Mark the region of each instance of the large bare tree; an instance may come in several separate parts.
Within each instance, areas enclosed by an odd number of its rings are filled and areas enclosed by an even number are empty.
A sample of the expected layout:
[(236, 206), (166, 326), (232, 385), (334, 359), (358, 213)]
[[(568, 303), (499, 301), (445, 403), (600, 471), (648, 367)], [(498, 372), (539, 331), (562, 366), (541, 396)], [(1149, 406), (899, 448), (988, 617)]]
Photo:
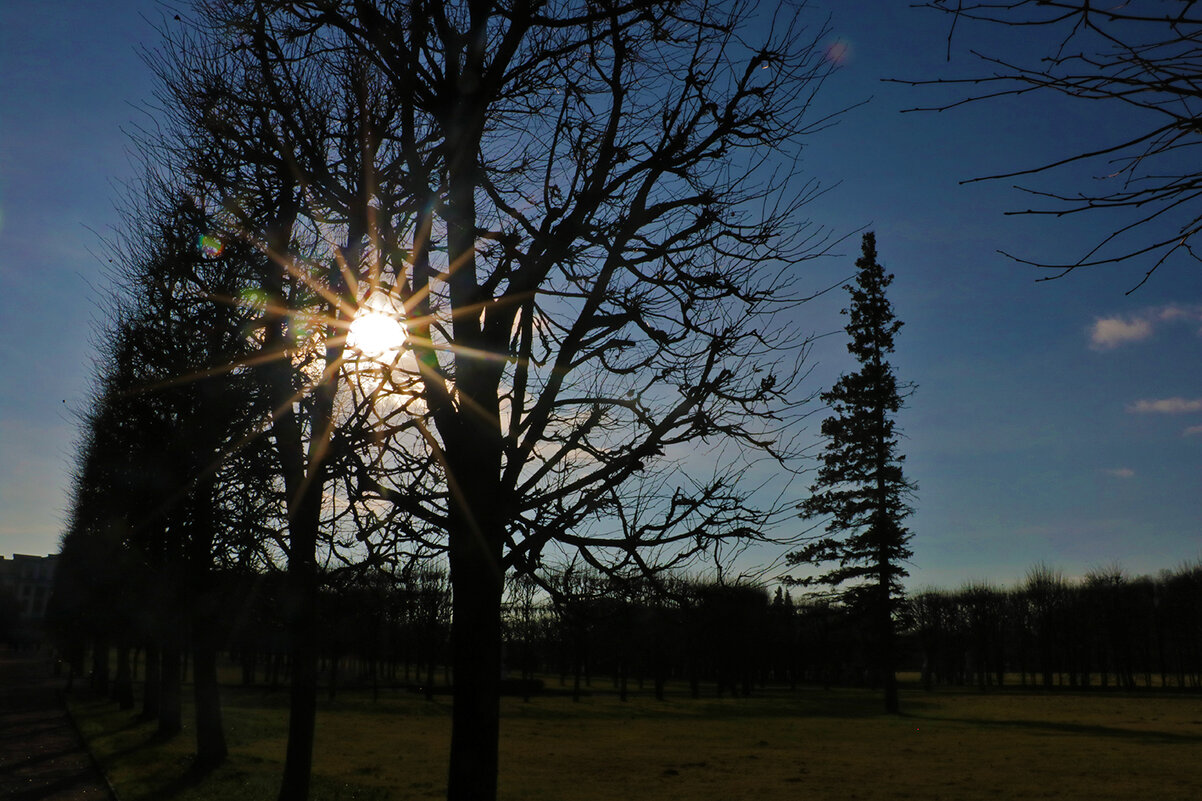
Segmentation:
[[(170, 32), (159, 61), (172, 128), (156, 147), (194, 181), (222, 235), (254, 243), (262, 254), (262, 357), (274, 359), (275, 413), (270, 423), (290, 504), (289, 560), (299, 598), (309, 598), (325, 486), (336, 477), (350, 501), (386, 520), (391, 537), (446, 556), (453, 590), (452, 658), (455, 686), (449, 798), (496, 797), (502, 592), (508, 572), (536, 574), (544, 561), (579, 559), (606, 571), (649, 573), (767, 535), (774, 514), (788, 512), (775, 496), (758, 497), (764, 462), (788, 466), (807, 341), (795, 312), (803, 297), (800, 267), (827, 247), (826, 231), (805, 219), (803, 206), (819, 191), (797, 168), (802, 139), (830, 122), (812, 103), (830, 67), (817, 46), (826, 31), (801, 25), (801, 10), (738, 3), (623, 1), (415, 2), (210, 0)], [(312, 725), (311, 647), (299, 653), (284, 799), (305, 797)], [(356, 312), (392, 308), (407, 326), (404, 344), (372, 359), (344, 347), (345, 332)]]

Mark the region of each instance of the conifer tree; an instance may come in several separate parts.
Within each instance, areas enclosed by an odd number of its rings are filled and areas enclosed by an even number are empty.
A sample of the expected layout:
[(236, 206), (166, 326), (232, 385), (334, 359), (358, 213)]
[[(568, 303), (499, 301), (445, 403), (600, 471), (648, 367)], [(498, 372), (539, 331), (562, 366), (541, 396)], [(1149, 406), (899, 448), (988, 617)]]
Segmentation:
[(848, 606), (866, 617), (873, 667), (884, 684), (886, 711), (898, 712), (894, 643), (894, 617), (903, 592), (904, 562), (913, 554), (908, 545), (913, 534), (901, 523), (912, 511), (907, 502), (917, 487), (904, 477), (894, 418), (913, 385), (899, 384), (888, 358), (902, 322), (896, 319), (885, 292), (893, 278), (878, 264), (874, 233), (864, 234), (855, 285), (845, 285), (851, 296), (846, 329), (851, 338), (847, 347), (861, 365), (858, 371), (844, 375), (821, 397), (834, 413), (822, 423), (821, 432), (827, 441), (810, 497), (798, 505), (803, 519), (830, 517), (823, 534), (786, 558), (789, 564), (833, 564), (825, 573), (797, 581), (802, 584), (848, 585), (839, 593)]

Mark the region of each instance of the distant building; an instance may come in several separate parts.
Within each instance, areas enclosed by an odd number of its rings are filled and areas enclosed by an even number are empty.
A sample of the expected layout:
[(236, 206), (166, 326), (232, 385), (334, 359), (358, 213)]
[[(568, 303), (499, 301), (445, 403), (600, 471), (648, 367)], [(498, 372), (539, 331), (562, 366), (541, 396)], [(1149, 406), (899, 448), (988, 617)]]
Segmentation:
[(17, 600), (19, 607), (19, 617), (22, 622), (38, 624), (45, 619), (50, 596), (53, 588), (57, 555), (37, 556), (15, 553), (11, 559), (0, 556), (0, 592), (5, 592)]

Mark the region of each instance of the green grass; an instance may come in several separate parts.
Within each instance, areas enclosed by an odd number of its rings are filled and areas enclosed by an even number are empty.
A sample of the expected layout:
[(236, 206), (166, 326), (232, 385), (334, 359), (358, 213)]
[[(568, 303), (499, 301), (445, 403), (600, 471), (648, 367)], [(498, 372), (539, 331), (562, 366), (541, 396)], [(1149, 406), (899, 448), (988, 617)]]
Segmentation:
[[(864, 690), (767, 691), (749, 699), (634, 698), (623, 705), (614, 695), (599, 692), (576, 703), (563, 696), (503, 700), (500, 796), (508, 801), (725, 801), (779, 799), (1115, 799), (1145, 798), (1195, 800), (1202, 785), (1202, 698), (1197, 695), (1089, 693), (903, 691), (901, 717), (880, 715), (878, 696)], [(123, 801), (166, 799), (196, 801), (274, 798), (282, 765), (286, 725), (286, 692), (229, 688), (224, 712), (232, 756), (227, 764), (198, 783), (187, 776), (193, 742), (190, 728), (170, 743), (153, 742), (153, 725), (138, 724), (107, 701), (76, 700), (73, 711)], [(429, 702), (405, 691), (383, 693), (376, 704), (369, 693), (345, 691), (319, 709), (314, 775), (314, 801), (435, 799), (443, 797), (449, 733), (449, 696)]]

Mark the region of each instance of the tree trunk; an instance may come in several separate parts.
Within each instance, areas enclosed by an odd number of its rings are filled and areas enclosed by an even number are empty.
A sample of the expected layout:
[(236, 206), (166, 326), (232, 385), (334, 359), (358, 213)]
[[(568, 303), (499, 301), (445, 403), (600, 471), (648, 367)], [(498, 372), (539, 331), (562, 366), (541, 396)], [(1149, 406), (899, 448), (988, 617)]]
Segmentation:
[(572, 701), (578, 703), (581, 699), (581, 691), (583, 667), (584, 662), (583, 653), (583, 647), (577, 644), (574, 655), (573, 672), (573, 682)]
[(113, 697), (118, 703), (121, 710), (133, 709), (135, 705), (132, 671), (130, 660), (130, 647), (124, 642), (119, 642), (117, 648), (117, 663), (116, 672), (113, 683)]
[(196, 766), (202, 770), (209, 770), (221, 764), (227, 757), (228, 751), (223, 728), (217, 666), (217, 651), (210, 632), (199, 633), (193, 656), (194, 690), (197, 747)]
[[(294, 520), (292, 524), (288, 574), (292, 613), (289, 629), (291, 640), (291, 668), (289, 725), (284, 770), (278, 801), (306, 801), (309, 793), (316, 715), (318, 649), (316, 635), (316, 541), (317, 517), (314, 513), (309, 520)], [(312, 506), (318, 499), (313, 499), (305, 506)]]
[(251, 686), (255, 685), (257, 666), (257, 659), (258, 653), (257, 649), (245, 649), (241, 652), (242, 682), (243, 686)]
[(91, 684), (93, 691), (100, 695), (108, 695), (110, 687), (109, 650), (109, 644), (107, 638), (98, 635), (93, 642)]
[(140, 716), (144, 721), (157, 720), (160, 712), (161, 678), (161, 650), (157, 641), (148, 641), (145, 647), (146, 667), (143, 688), (143, 708)]
[(882, 572), (882, 585), (880, 589), (880, 607), (877, 611), (879, 631), (879, 672), (883, 684), (885, 711), (889, 714), (898, 714), (900, 710), (899, 705), (899, 694), (896, 676), (895, 635), (892, 614), (892, 606), (887, 573)]
[(453, 677), (453, 716), (447, 801), (491, 801), (496, 798), (498, 765), (500, 673), (502, 664), (501, 602), (503, 581), (499, 565), (500, 548), (497, 540), (476, 529), (451, 531), (450, 569), (453, 592), (453, 624), (451, 634)]
[(163, 738), (174, 737), (182, 730), (182, 697), (181, 682), (182, 656), (177, 634), (172, 634), (162, 647), (160, 681), (160, 700), (158, 720), (158, 735)]

